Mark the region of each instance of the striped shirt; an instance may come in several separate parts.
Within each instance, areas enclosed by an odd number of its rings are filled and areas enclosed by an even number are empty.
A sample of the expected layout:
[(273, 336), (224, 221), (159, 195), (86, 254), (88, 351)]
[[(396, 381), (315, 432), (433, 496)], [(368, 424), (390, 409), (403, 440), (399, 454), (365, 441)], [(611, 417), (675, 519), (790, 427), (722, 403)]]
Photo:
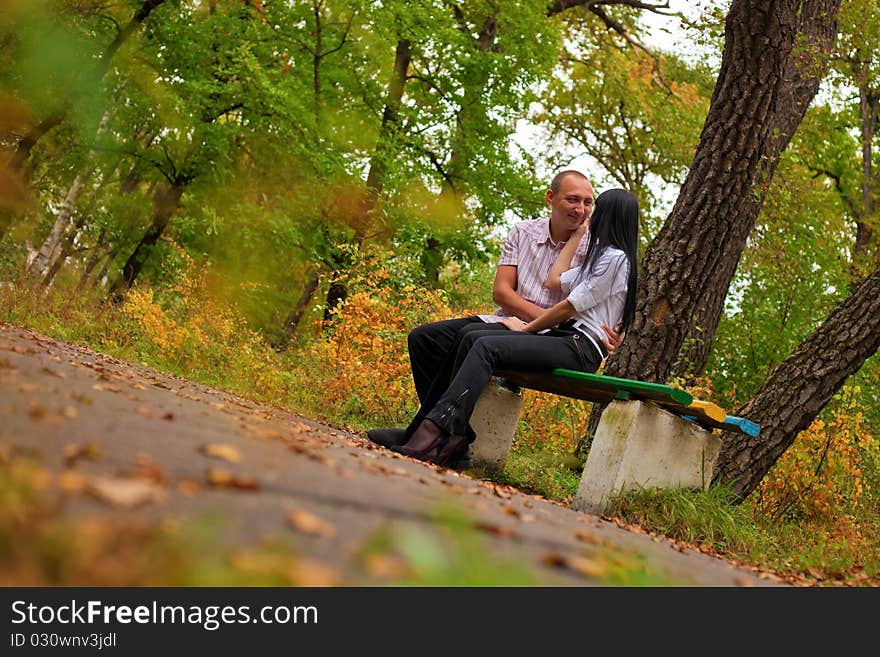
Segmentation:
[[(542, 308), (549, 308), (562, 300), (566, 296), (561, 292), (552, 292), (543, 286), (553, 265), (566, 242), (553, 242), (550, 235), (549, 218), (517, 222), (510, 231), (503, 246), (498, 266), (509, 265), (517, 267), (517, 280), (516, 291), (522, 298)], [(584, 259), (589, 239), (582, 239), (572, 260), (571, 267), (579, 267)], [(510, 315), (504, 310), (498, 307), (492, 315), (478, 315), (484, 322), (498, 322)]]

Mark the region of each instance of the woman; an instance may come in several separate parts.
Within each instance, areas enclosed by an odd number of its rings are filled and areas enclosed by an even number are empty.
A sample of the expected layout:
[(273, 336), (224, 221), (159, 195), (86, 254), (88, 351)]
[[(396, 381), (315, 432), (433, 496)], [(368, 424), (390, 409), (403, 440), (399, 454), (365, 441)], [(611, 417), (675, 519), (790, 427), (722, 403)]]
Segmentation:
[(453, 380), (439, 401), (428, 411), (406, 444), (392, 449), (409, 456), (443, 465), (451, 464), (468, 445), (467, 426), (477, 400), (495, 370), (544, 371), (561, 368), (595, 372), (606, 356), (601, 345), (602, 326), (621, 326), (624, 332), (634, 317), (637, 272), (638, 202), (634, 195), (621, 189), (612, 189), (599, 195), (590, 221), (588, 251), (583, 266), (561, 273), (577, 248), (579, 240), (570, 239), (558, 257), (547, 283), (548, 287), (560, 285), (568, 297), (527, 324), (516, 318), (508, 318), (503, 322), (512, 332), (473, 331), (463, 339), (456, 354)]

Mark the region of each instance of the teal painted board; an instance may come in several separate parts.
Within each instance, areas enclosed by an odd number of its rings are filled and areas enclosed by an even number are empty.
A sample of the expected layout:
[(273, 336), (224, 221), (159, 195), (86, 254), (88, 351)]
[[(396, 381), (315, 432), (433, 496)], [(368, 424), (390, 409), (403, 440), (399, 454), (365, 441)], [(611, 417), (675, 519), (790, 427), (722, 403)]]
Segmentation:
[(760, 426), (756, 423), (747, 419), (728, 415), (724, 424), (736, 426), (740, 432), (753, 437), (757, 437), (760, 432)]

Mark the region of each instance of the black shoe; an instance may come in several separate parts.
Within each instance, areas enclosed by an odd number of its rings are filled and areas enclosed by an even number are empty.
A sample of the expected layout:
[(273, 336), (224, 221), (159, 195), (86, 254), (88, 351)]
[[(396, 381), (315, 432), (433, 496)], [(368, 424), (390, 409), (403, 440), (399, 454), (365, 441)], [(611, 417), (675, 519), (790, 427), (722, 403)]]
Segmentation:
[(432, 420), (424, 419), (405, 445), (391, 447), (392, 450), (418, 460), (434, 462), (437, 454), (449, 440), (448, 434)]
[(387, 448), (404, 445), (407, 441), (406, 430), (398, 428), (380, 428), (367, 431), (368, 438), (373, 442)]

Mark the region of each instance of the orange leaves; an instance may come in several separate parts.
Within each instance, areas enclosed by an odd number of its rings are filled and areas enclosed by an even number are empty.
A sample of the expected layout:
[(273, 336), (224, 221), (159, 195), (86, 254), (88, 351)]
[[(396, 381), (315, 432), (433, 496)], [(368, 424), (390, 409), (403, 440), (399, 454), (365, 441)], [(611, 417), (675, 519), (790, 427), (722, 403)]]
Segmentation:
[(98, 499), (116, 507), (127, 508), (132, 508), (146, 504), (165, 501), (167, 494), (163, 488), (152, 482), (134, 478), (101, 477), (89, 478), (85, 485), (85, 491)]
[(288, 514), (287, 518), (290, 525), (296, 530), (302, 533), (317, 536), (321, 538), (331, 539), (336, 536), (336, 528), (330, 523), (309, 512), (302, 510), (293, 510)]
[(206, 480), (208, 484), (214, 487), (236, 489), (246, 491), (256, 491), (260, 488), (258, 483), (251, 477), (245, 477), (236, 475), (227, 470), (219, 468), (209, 468), (206, 474)]
[(582, 556), (570, 554), (566, 555), (555, 553), (550, 553), (545, 556), (541, 563), (547, 566), (566, 569), (576, 573), (588, 579), (594, 580), (601, 579), (607, 576), (608, 572), (607, 567), (596, 561)]
[(807, 430), (803, 431), (762, 482), (755, 506), (759, 510), (777, 517), (788, 515), (830, 523), (844, 536), (855, 530), (855, 522), (846, 522), (848, 518), (853, 519), (866, 497), (868, 484), (863, 477), (864, 463), (876, 462), (880, 454), (877, 440), (865, 428), (864, 419), (860, 413), (850, 413), (841, 411), (828, 422), (816, 419)]
[(241, 460), (241, 455), (235, 447), (227, 444), (206, 444), (201, 447), (199, 451), (206, 456), (223, 460), (233, 463), (239, 463)]

